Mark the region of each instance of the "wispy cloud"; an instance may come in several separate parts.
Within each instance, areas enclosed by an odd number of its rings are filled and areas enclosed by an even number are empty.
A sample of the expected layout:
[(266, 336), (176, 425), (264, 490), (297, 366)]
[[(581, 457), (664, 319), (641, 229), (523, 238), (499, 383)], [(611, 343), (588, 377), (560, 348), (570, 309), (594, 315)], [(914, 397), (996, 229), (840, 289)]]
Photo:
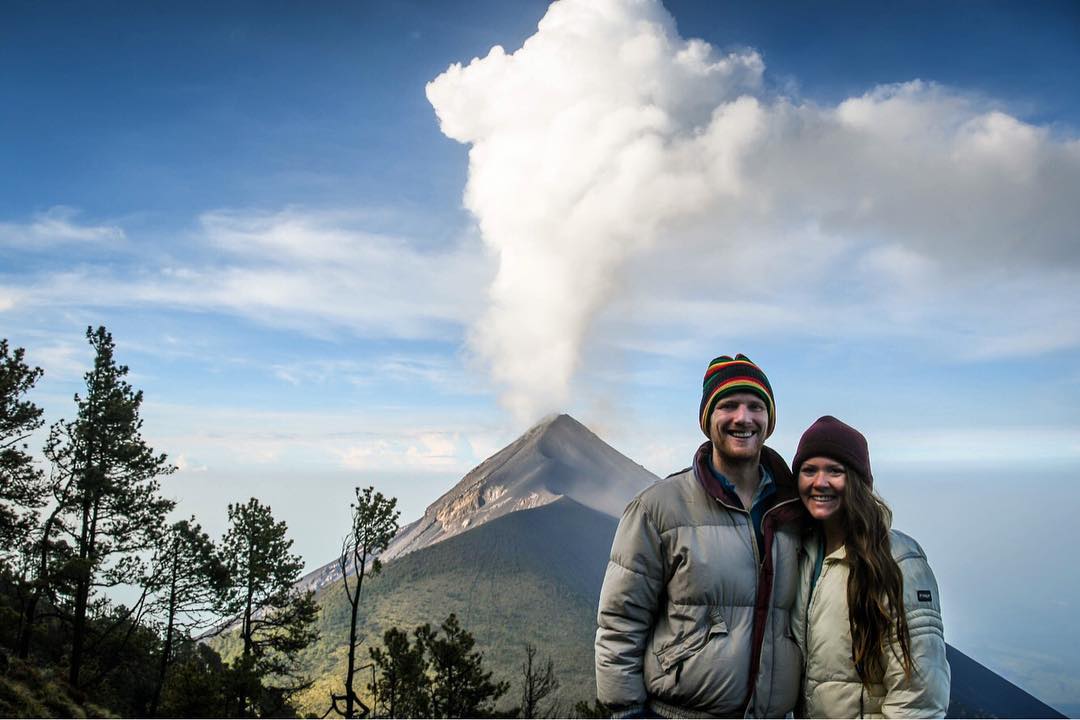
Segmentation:
[(7, 247), (29, 250), (49, 249), (63, 244), (112, 246), (116, 246), (125, 240), (125, 232), (121, 227), (114, 225), (104, 225), (82, 224), (78, 222), (78, 210), (63, 206), (55, 206), (47, 210), (35, 214), (32, 219), (25, 223), (0, 222), (0, 247)]
[(465, 242), (451, 248), (431, 251), (419, 250), (404, 239), (367, 233), (355, 227), (355, 218), (343, 213), (312, 213), (291, 209), (275, 213), (212, 212), (201, 217), (189, 245), (167, 248), (172, 260), (154, 267), (143, 264), (118, 270), (105, 258), (98, 264), (81, 263), (77, 268), (60, 265), (33, 277), (8, 277), (0, 292), (8, 311), (46, 307), (154, 307), (206, 311), (244, 317), (271, 327), (284, 327), (326, 337), (342, 330), (361, 337), (452, 339), (460, 335), (462, 326), (478, 313), (489, 269), (481, 251)]
[(366, 470), (384, 472), (404, 470), (463, 473), (485, 458), (484, 450), (500, 447), (513, 439), (508, 430), (498, 426), (493, 419), (472, 419), (459, 413), (442, 421), (437, 418), (419, 420), (412, 410), (384, 406), (358, 407), (355, 412), (286, 410), (265, 411), (248, 408), (210, 407), (150, 402), (144, 412), (152, 445), (180, 458), (187, 471), (218, 471), (246, 467), (309, 468), (312, 472), (334, 470)]

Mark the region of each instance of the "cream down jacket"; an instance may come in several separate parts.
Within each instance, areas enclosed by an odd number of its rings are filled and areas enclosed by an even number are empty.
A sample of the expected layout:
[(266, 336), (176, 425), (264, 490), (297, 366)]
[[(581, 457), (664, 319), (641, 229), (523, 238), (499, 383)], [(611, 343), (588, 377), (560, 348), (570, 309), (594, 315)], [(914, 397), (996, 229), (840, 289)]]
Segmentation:
[(810, 587), (820, 539), (816, 533), (805, 542), (800, 558), (800, 577), (796, 615), (793, 619), (793, 628), (806, 663), (799, 714), (809, 718), (903, 717), (910, 718), (945, 717), (950, 697), (950, 669), (947, 660), (937, 583), (921, 547), (910, 537), (894, 530), (890, 534), (892, 554), (903, 574), (905, 611), (910, 635), (910, 649), (915, 666), (910, 682), (905, 678), (902, 665), (894, 652), (887, 652), (884, 681), (863, 689), (853, 663), (847, 597), (848, 571), (844, 547), (825, 557), (821, 574), (812, 592)]

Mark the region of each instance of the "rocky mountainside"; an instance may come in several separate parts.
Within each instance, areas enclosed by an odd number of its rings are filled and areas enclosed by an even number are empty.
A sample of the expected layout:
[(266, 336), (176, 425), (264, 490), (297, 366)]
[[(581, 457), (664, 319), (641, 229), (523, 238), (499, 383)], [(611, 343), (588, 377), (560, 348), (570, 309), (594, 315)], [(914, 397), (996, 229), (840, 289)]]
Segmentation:
[[(422, 517), (403, 527), (381, 558), (384, 563), (406, 554), (425, 548), (512, 512), (543, 506), (564, 497), (604, 514), (618, 518), (631, 497), (658, 478), (620, 453), (571, 416), (561, 414), (548, 417), (465, 475), (462, 480), (427, 507)], [(300, 581), (304, 587), (316, 590), (341, 578), (340, 570), (335, 560), (310, 573)]]

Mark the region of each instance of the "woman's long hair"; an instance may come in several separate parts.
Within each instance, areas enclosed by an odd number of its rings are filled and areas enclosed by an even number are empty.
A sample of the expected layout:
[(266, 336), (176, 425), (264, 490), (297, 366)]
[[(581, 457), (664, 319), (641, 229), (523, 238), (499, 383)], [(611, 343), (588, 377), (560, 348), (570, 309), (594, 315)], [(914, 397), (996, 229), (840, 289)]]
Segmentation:
[(844, 503), (847, 532), (845, 541), (846, 560), (849, 570), (847, 593), (853, 662), (864, 687), (882, 682), (885, 671), (885, 652), (893, 652), (901, 662), (906, 677), (910, 679), (913, 668), (903, 597), (903, 577), (898, 565), (892, 556), (889, 534), (892, 518), (891, 510), (868, 486), (864, 478), (849, 467), (845, 484)]

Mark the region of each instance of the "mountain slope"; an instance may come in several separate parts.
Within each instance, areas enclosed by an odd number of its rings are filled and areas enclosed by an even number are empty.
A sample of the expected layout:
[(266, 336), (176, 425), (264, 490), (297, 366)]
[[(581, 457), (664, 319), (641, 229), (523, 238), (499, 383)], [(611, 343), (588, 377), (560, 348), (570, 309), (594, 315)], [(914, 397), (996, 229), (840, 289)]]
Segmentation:
[(403, 529), (384, 555), (385, 561), (436, 543), (508, 513), (546, 504), (564, 496), (600, 512), (618, 517), (631, 497), (657, 478), (618, 452), (569, 415), (562, 414), (548, 418), (468, 473), (461, 481), (428, 507), (420, 519)]
[[(462, 480), (427, 507), (422, 517), (402, 528), (381, 558), (384, 563), (437, 543), (513, 512), (541, 506), (565, 496), (593, 510), (618, 518), (625, 506), (636, 493), (658, 478), (613, 448), (568, 414), (548, 417), (465, 475)], [(316, 590), (340, 579), (340, 570), (336, 559), (310, 573), (299, 582), (302, 587)]]
[[(457, 613), (463, 627), (475, 635), (479, 649), (485, 653), (485, 666), (513, 684), (502, 705), (514, 705), (519, 688), (518, 675), (526, 641), (537, 646), (539, 658), (552, 657), (559, 673), (564, 713), (575, 701), (595, 698), (592, 664), (592, 638), (595, 631), (596, 602), (617, 520), (565, 497), (543, 506), (506, 515), (396, 560), (385, 567), (382, 574), (365, 583), (360, 611), (361, 663), (369, 662), (368, 648), (381, 644), (382, 634), (393, 625), (410, 631), (425, 621), (437, 626), (451, 611)], [(339, 580), (319, 591), (321, 640), (302, 655), (305, 671), (318, 680), (300, 699), (302, 711), (322, 713), (327, 706), (330, 688), (342, 685), (349, 612)], [(360, 684), (365, 689), (371, 678), (366, 671)]]
[(1063, 718), (1062, 714), (953, 647), (947, 645), (947, 656), (952, 672), (952, 685), (948, 718), (973, 718), (990, 717), (1013, 718)]

